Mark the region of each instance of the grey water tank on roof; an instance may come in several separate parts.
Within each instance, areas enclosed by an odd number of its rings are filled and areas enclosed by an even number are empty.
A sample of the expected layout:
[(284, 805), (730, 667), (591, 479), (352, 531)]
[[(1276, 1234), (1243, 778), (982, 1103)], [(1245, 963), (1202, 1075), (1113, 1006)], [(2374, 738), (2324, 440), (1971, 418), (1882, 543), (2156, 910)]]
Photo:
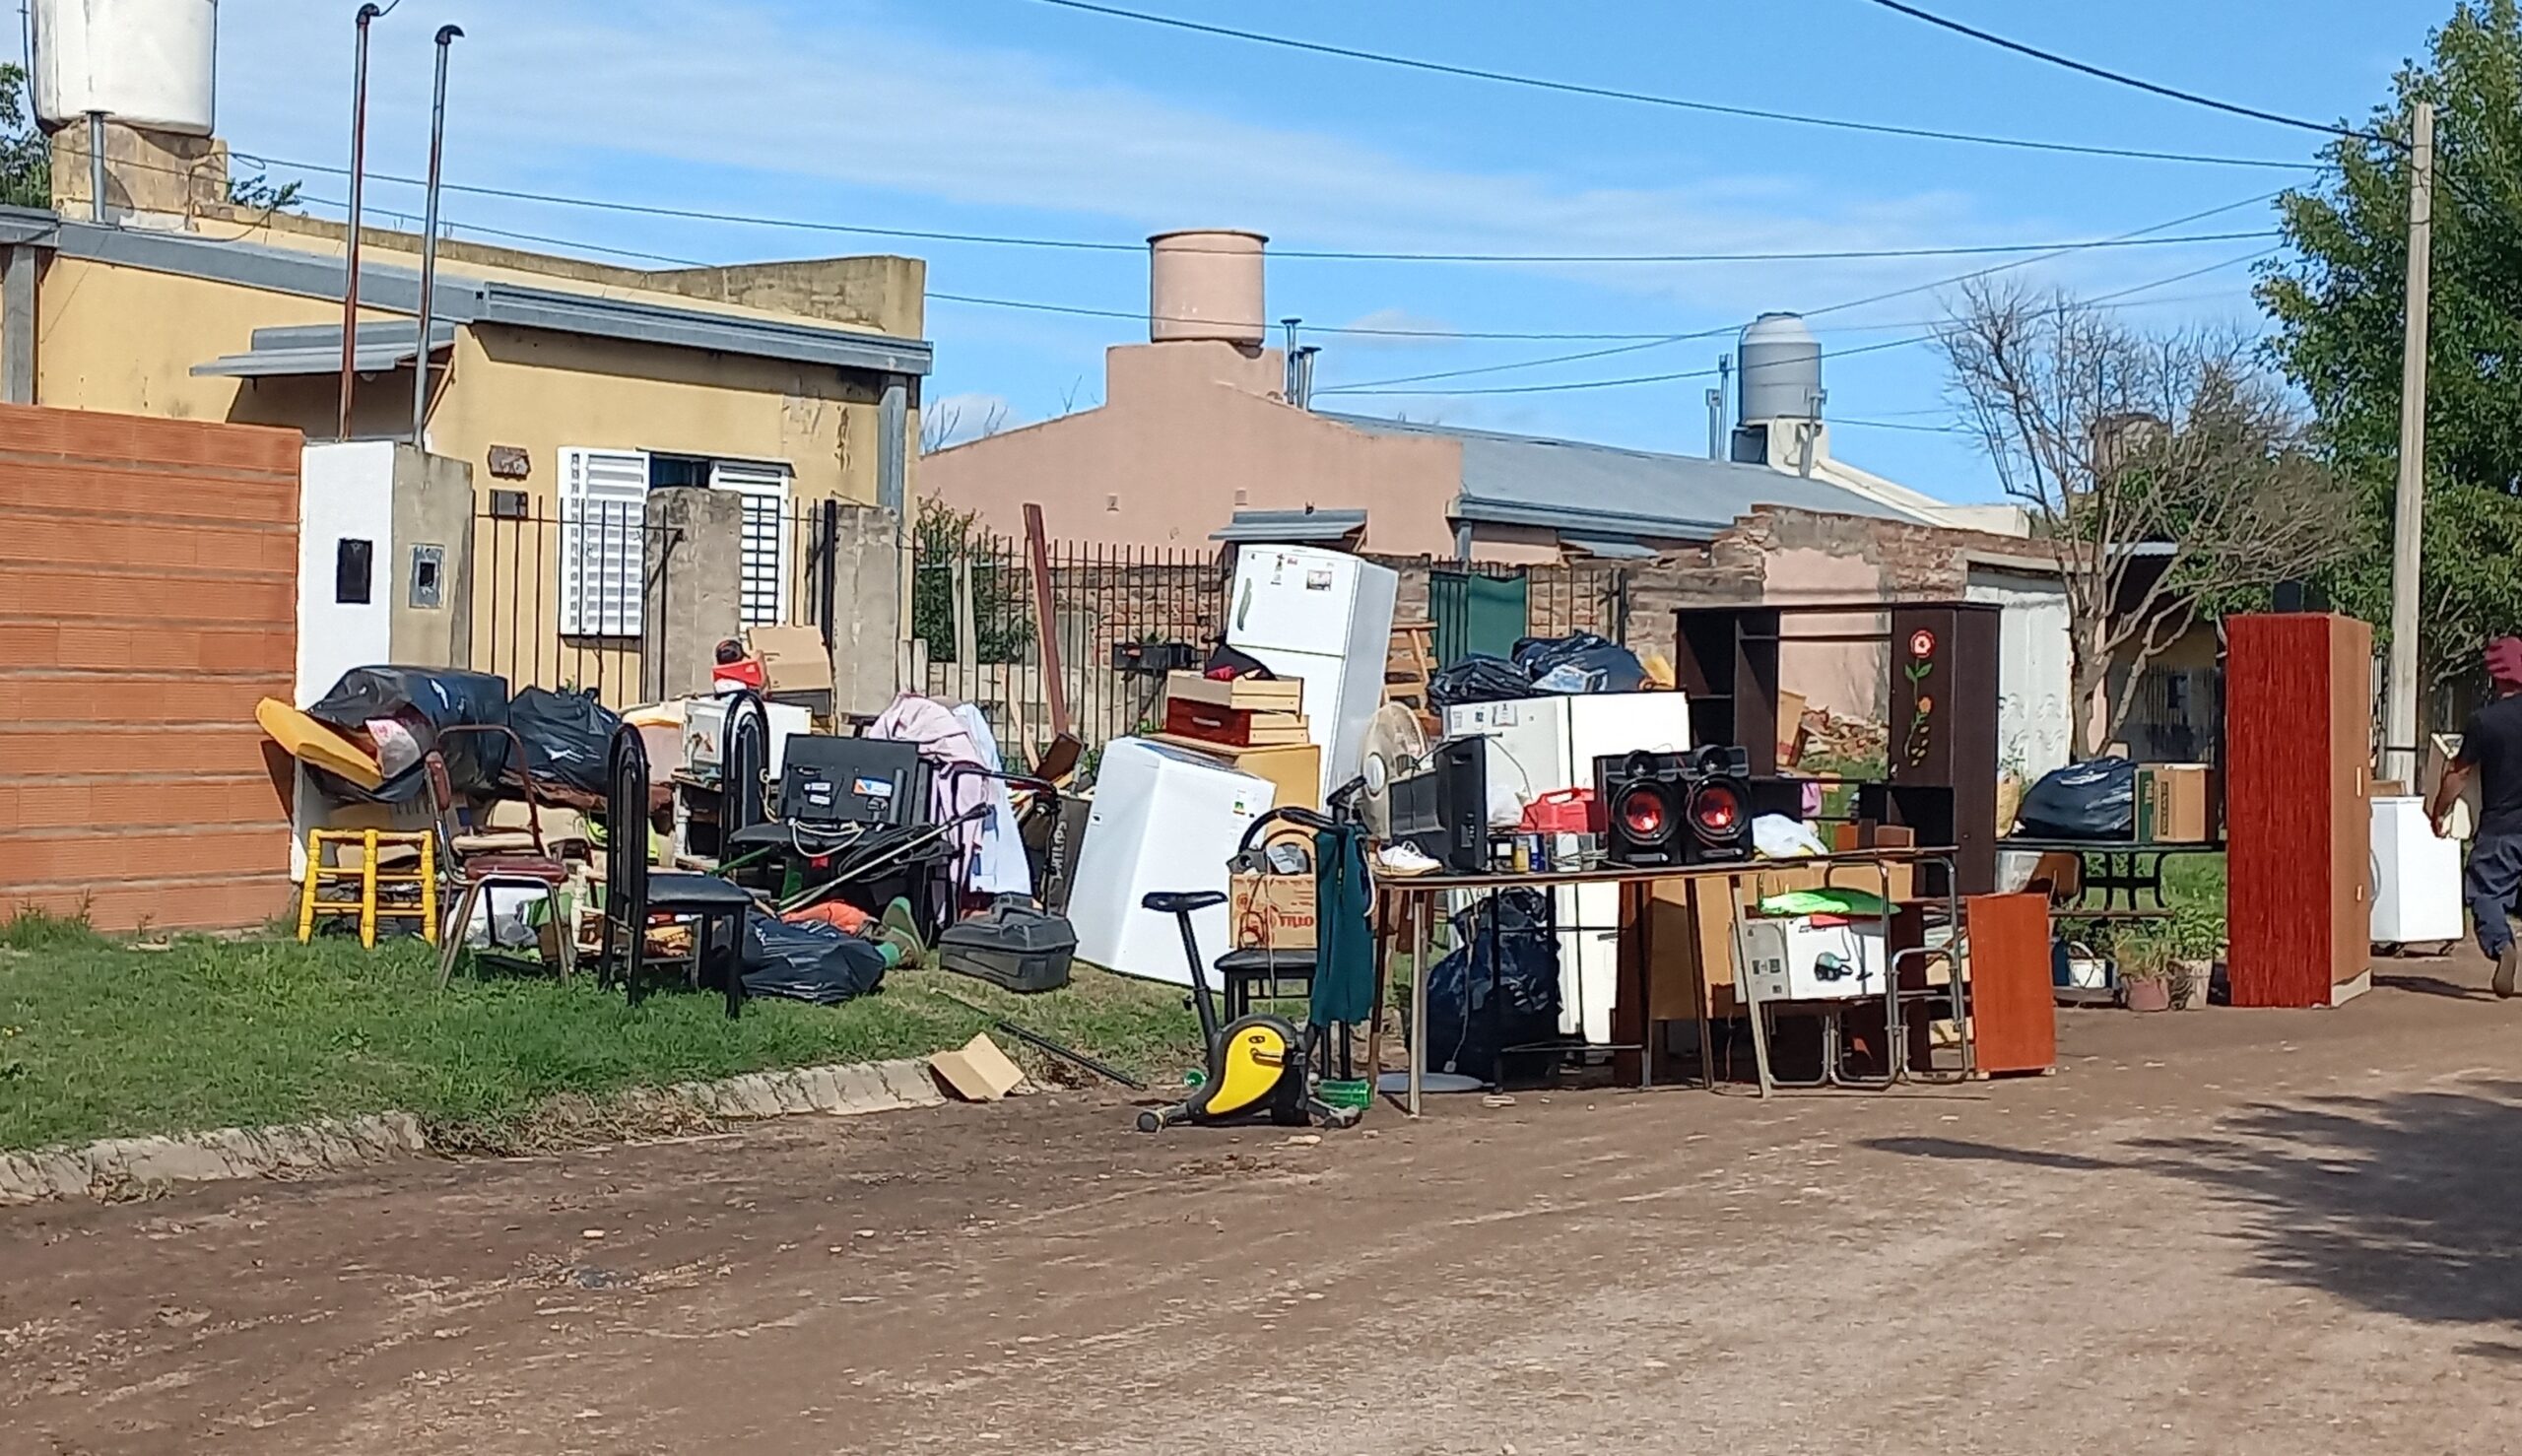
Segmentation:
[(1807, 416), (1822, 385), (1821, 347), (1800, 316), (1790, 313), (1762, 313), (1741, 333), (1738, 349), (1739, 386), (1739, 421), (1746, 423)]

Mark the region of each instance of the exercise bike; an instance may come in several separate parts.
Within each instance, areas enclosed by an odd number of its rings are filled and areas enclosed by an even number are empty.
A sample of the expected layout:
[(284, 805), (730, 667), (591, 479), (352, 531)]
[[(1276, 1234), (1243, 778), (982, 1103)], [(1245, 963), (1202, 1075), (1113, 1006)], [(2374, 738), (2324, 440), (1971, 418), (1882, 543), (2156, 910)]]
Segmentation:
[[(1191, 915), (1228, 900), (1223, 892), (1148, 893), (1141, 901), (1145, 908), (1176, 917), (1193, 988), (1191, 999), (1203, 1032), (1206, 1054), (1202, 1082), (1184, 1101), (1162, 1108), (1143, 1110), (1136, 1121), (1140, 1131), (1152, 1133), (1177, 1124), (1220, 1125), (1266, 1117), (1273, 1125), (1346, 1127), (1360, 1119), (1361, 1108), (1332, 1106), (1314, 1093), (1311, 1078), (1317, 1026), (1301, 1028), (1275, 1013), (1254, 1013), (1221, 1026)], [(1338, 827), (1339, 822), (1308, 810), (1291, 807), (1269, 811), (1248, 828), (1242, 845), (1247, 852), (1275, 822), (1320, 830)], [(1331, 795), (1335, 814), (1349, 810), (1362, 779)]]

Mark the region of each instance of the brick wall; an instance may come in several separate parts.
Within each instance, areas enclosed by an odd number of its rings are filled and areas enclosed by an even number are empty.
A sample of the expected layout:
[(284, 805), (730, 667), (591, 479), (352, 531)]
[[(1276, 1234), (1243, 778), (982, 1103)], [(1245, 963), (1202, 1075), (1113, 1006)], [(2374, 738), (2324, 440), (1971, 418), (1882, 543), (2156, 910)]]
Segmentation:
[(288, 820), (281, 783), (252, 713), (261, 696), (291, 697), (296, 642), (296, 563), (300, 435), (291, 430), (0, 405), (0, 916), (32, 904), (67, 914), (85, 909), (100, 927), (234, 927), (260, 923), (288, 908)]

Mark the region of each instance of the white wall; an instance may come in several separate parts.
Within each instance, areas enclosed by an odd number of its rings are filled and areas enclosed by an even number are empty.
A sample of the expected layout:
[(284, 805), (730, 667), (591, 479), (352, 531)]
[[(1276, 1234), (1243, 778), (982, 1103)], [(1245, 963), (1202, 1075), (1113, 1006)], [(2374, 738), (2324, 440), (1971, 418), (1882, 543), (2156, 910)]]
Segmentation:
[[(308, 444), (303, 455), (299, 542), (296, 700), (302, 708), (320, 697), (351, 668), (389, 662), (391, 653), (392, 525), (394, 443), (386, 440)], [(363, 606), (336, 602), (338, 543), (346, 538), (371, 542), (370, 601)]]
[(2001, 768), (2019, 772), (2025, 786), (2070, 761), (2073, 745), (2070, 699), (2072, 695), (2071, 619), (2063, 582), (2024, 573), (1972, 568), (1967, 576), (1966, 600), (2001, 606), (1998, 750)]

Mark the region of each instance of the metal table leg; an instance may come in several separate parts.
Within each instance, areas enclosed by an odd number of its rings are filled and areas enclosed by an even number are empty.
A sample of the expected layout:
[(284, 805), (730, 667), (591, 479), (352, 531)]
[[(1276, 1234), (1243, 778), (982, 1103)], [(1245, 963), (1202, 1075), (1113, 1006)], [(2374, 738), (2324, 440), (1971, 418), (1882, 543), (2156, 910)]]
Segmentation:
[(1413, 1118), (1421, 1117), (1423, 1108), (1423, 1089), (1427, 1033), (1427, 929), (1426, 921), (1426, 894), (1412, 893), (1408, 896), (1412, 951), (1412, 1033), (1409, 1038), (1408, 1092), (1408, 1114)]

